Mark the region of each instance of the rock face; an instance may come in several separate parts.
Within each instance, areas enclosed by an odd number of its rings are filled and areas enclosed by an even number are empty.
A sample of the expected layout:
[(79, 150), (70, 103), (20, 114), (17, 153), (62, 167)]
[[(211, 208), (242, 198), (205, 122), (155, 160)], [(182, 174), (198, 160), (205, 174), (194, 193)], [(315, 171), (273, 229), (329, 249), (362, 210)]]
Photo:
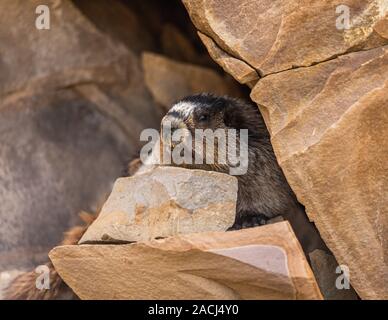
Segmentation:
[[(368, 49), (387, 44), (386, 31), (388, 21), (384, 19), (388, 9), (386, 2), (378, 0), (343, 0), (316, 1), (312, 4), (309, 0), (296, 1), (290, 0), (270, 0), (250, 1), (233, 0), (229, 1), (217, 0), (183, 0), (193, 22), (199, 31), (213, 39), (218, 46), (230, 55), (243, 61), (263, 75), (303, 66), (308, 66), (337, 56), (356, 49)], [(349, 7), (349, 29), (341, 29), (343, 5)]]
[(218, 47), (217, 45), (211, 38), (200, 32), (198, 32), (200, 38), (206, 47), (210, 55), (225, 71), (234, 76), (237, 81), (242, 84), (246, 84), (250, 86), (257, 82), (259, 75), (256, 70), (241, 60), (235, 58), (231, 56)]
[[(177, 74), (186, 72), (183, 94), (190, 94), (194, 88), (212, 92), (217, 87), (226, 89), (220, 93), (239, 94), (229, 91), (231, 76), (224, 77), (199, 42), (182, 3), (161, 4), (156, 1), (146, 3), (142, 0), (124, 1), (98, 0), (94, 1), (74, 0), (49, 0), (43, 1), (2, 0), (0, 6), (0, 18), (2, 25), (0, 32), (0, 200), (0, 270), (25, 269), (47, 262), (47, 251), (60, 241), (65, 230), (79, 223), (78, 214), (82, 209), (94, 213), (106, 198), (116, 177), (125, 174), (128, 161), (137, 156), (142, 144), (139, 137), (144, 128), (159, 128), (163, 112), (157, 95), (155, 101), (146, 83), (141, 56), (143, 52), (155, 51), (163, 54), (164, 59), (177, 59), (181, 62), (169, 60), (172, 65), (180, 65), (168, 75), (174, 85), (164, 87), (171, 96), (181, 97), (182, 86), (176, 86)], [(50, 25), (48, 30), (35, 28), (35, 22), (40, 15), (36, 10), (39, 5), (47, 5)], [(200, 75), (193, 80), (188, 77), (186, 67)], [(210, 74), (216, 85), (209, 81), (203, 87), (202, 82)], [(152, 68), (156, 76), (164, 73)], [(163, 14), (161, 7), (167, 8)]]
[(286, 221), (261, 227), (231, 232), (218, 232), (184, 235), (165, 239), (126, 245), (85, 245), (56, 247), (50, 253), (50, 258), (63, 279), (81, 299), (318, 299), (322, 298), (315, 280), (292, 230)]
[(86, 232), (80, 241), (81, 244), (95, 241), (122, 242), (131, 242), (186, 233), (212, 231), (224, 231), (234, 224), (237, 195), (237, 178), (220, 173), (197, 170), (191, 170), (169, 167), (160, 167), (153, 170), (127, 178), (121, 178), (117, 180), (111, 194), (97, 219)]
[[(297, 69), (266, 77), (260, 81), (253, 90), (252, 97), (260, 106), (272, 135), (272, 140), (279, 162), (299, 200), (305, 205), (310, 219), (314, 221), (326, 243), (333, 252), (340, 263), (349, 266), (352, 284), (361, 296), (367, 298), (387, 298), (388, 291), (388, 267), (387, 263), (388, 251), (388, 222), (387, 199), (384, 195), (388, 192), (387, 174), (388, 167), (384, 160), (388, 151), (387, 135), (388, 109), (384, 107), (388, 102), (387, 88), (388, 70), (388, 48), (379, 48), (364, 52), (354, 53), (305, 69)], [(291, 76), (293, 83), (288, 82)]]
[[(258, 1), (183, 0), (185, 5), (210, 54), (224, 69), (241, 82), (253, 86), (251, 97), (259, 106), (271, 134), (273, 146), (279, 162), (299, 201), (305, 205), (308, 216), (315, 223), (327, 245), (331, 249), (339, 263), (349, 267), (351, 283), (361, 298), (388, 299), (388, 223), (387, 176), (388, 168), (385, 159), (388, 152), (388, 119), (387, 98), (388, 62), (387, 58), (388, 36), (387, 2), (375, 0), (323, 1)], [(348, 28), (341, 28), (341, 23), (346, 22), (346, 8), (350, 9)], [(259, 74), (255, 80), (253, 69)]]
[(139, 132), (146, 127), (158, 127), (160, 117), (153, 101), (143, 82), (140, 60), (125, 42), (116, 41), (99, 25), (99, 29), (69, 1), (45, 1), (50, 10), (50, 30), (39, 30), (35, 28), (36, 15), (35, 10), (41, 1), (21, 1), (5, 0), (0, 3), (0, 18), (3, 26), (0, 31), (0, 182), (0, 222), (0, 270), (31, 267), (46, 261), (48, 250), (61, 240), (63, 231), (79, 222), (77, 217), (80, 210), (96, 210), (110, 189), (110, 185), (122, 172), (126, 162), (139, 146)]

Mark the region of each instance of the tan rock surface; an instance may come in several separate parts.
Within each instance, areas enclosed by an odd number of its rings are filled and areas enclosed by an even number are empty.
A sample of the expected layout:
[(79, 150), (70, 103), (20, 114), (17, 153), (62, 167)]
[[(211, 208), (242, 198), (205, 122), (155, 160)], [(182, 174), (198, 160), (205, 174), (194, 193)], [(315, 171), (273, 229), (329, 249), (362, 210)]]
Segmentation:
[(106, 83), (126, 80), (127, 53), (124, 47), (118, 43), (114, 43), (111, 39), (98, 32), (96, 28), (84, 17), (70, 1), (47, 1), (50, 7), (50, 30), (40, 30), (35, 27), (35, 21), (38, 16), (34, 10), (43, 3), (38, 0), (27, 1), (19, 0), (6, 0), (0, 2), (0, 18), (4, 27), (0, 30), (1, 47), (0, 52), (0, 96), (31, 88), (34, 92), (60, 87), (70, 86), (80, 82), (101, 82)]
[(224, 174), (199, 170), (192, 170), (170, 167), (160, 167), (153, 170), (127, 178), (121, 178), (117, 180), (110, 196), (104, 205), (98, 218), (87, 231), (79, 243), (85, 243), (93, 241), (137, 241), (186, 233), (212, 231), (224, 231), (234, 224), (237, 193), (237, 178)]
[[(199, 31), (213, 39), (220, 48), (232, 56), (245, 62), (264, 75), (301, 66), (309, 66), (315, 63), (327, 60), (350, 51), (377, 47), (388, 43), (386, 32), (388, 25), (386, 18), (388, 10), (387, 1), (377, 0), (323, 0), (311, 2), (310, 0), (297, 1), (291, 0), (258, 0), (254, 1), (246, 0), (183, 0), (193, 22)], [(336, 27), (337, 19), (341, 20), (341, 12), (337, 13), (336, 8), (340, 5), (347, 5), (350, 11), (349, 22), (349, 29), (345, 30)]]
[(198, 32), (200, 38), (206, 47), (210, 55), (223, 69), (234, 77), (239, 83), (244, 84), (248, 84), (257, 81), (259, 78), (259, 76), (255, 69), (254, 69), (244, 62), (231, 56), (218, 47), (216, 43), (212, 39), (200, 32)]
[(259, 81), (252, 91), (251, 97), (259, 105), (272, 136), (272, 142), (279, 162), (291, 186), (300, 200), (305, 206), (310, 219), (314, 221), (324, 240), (334, 254), (338, 262), (349, 267), (351, 283), (362, 298), (388, 299), (388, 198), (387, 159), (388, 149), (388, 46), (376, 49), (344, 55), (336, 59), (307, 68), (300, 68), (265, 77)]
[[(130, 9), (117, 2), (113, 6), (109, 0), (87, 1), (49, 0), (43, 1), (2, 0), (0, 4), (0, 94), (0, 188), (0, 270), (17, 269), (27, 269), (46, 262), (48, 250), (62, 240), (62, 235), (69, 227), (80, 223), (78, 213), (82, 210), (95, 210), (105, 199), (115, 179), (122, 174), (123, 166), (140, 148), (139, 134), (145, 128), (159, 128), (161, 115), (145, 85), (140, 59), (135, 52), (150, 48), (150, 37)], [(35, 26), (37, 5), (46, 4), (50, 10), (50, 30), (38, 30)]]
[[(305, 205), (310, 219), (314, 221), (326, 243), (330, 247), (339, 263), (349, 265), (352, 284), (362, 298), (388, 299), (388, 246), (387, 242), (388, 221), (387, 202), (388, 184), (386, 158), (388, 153), (387, 130), (387, 96), (388, 62), (386, 53), (388, 41), (388, 2), (379, 0), (317, 1), (259, 1), (183, 0), (185, 5), (197, 29), (203, 34), (201, 38), (213, 59), (240, 82), (244, 74), (241, 65), (248, 65), (262, 77), (253, 89), (251, 97), (259, 105), (271, 135), (275, 152), (289, 182), (300, 201)], [(344, 12), (338, 5), (345, 5), (349, 10), (349, 28), (343, 29), (335, 27)]]
[(143, 243), (124, 245), (85, 245), (56, 247), (50, 253), (50, 257), (60, 275), (81, 299), (321, 299), (321, 294), (299, 245), (287, 221), (266, 226), (231, 232), (216, 232), (186, 235)]
[(168, 110), (173, 103), (187, 95), (204, 92), (211, 92), (220, 95), (228, 94), (232, 96), (239, 96), (240, 92), (238, 86), (221, 76), (213, 70), (207, 68), (185, 63), (182, 63), (171, 60), (164, 56), (152, 53), (144, 53), (142, 57), (143, 67), (145, 74), (145, 80), (147, 85), (155, 100)]

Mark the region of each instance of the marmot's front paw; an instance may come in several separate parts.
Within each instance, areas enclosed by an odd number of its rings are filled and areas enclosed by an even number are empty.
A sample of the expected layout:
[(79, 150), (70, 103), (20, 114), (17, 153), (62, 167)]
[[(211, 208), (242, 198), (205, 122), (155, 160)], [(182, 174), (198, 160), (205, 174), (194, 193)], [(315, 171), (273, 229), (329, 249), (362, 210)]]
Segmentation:
[(265, 225), (269, 219), (268, 217), (263, 214), (257, 213), (247, 213), (238, 218), (236, 218), (236, 220), (232, 227), (231, 227), (226, 231), (238, 230), (248, 228), (257, 227), (255, 226)]

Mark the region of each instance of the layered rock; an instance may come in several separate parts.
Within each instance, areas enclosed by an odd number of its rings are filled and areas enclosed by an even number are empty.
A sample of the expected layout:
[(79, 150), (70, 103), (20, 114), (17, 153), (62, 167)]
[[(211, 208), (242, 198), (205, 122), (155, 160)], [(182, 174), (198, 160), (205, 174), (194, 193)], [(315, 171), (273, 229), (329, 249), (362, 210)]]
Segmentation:
[(80, 241), (80, 244), (99, 241), (116, 242), (131, 242), (186, 233), (212, 231), (224, 231), (233, 225), (235, 217), (237, 194), (237, 178), (224, 174), (199, 170), (191, 170), (169, 167), (159, 168), (127, 178), (121, 178), (117, 180), (110, 196), (104, 205), (98, 218), (86, 232)]
[(386, 176), (388, 168), (384, 160), (388, 151), (387, 134), (388, 109), (384, 107), (388, 103), (387, 88), (388, 70), (387, 47), (351, 54), (308, 68), (301, 68), (269, 76), (258, 82), (252, 93), (252, 99), (258, 103), (272, 135), (272, 142), (279, 161), (291, 186), (300, 200), (305, 206), (310, 219), (314, 221), (326, 243), (335, 255), (339, 263), (347, 265), (350, 269), (351, 283), (363, 298), (386, 298), (388, 282), (388, 267), (387, 263), (388, 245), (386, 236), (388, 229), (387, 195), (388, 187)]
[[(355, 0), (341, 1), (343, 0), (316, 1), (312, 3), (308, 0), (299, 1), (287, 0), (242, 1), (238, 0), (225, 1), (221, 0), (183, 0), (193, 22), (199, 31), (212, 39), (224, 51), (233, 57), (240, 59), (263, 75), (303, 66), (307, 66), (324, 61), (353, 50), (368, 49), (380, 46), (388, 43), (385, 30), (388, 26), (388, 22), (385, 17), (388, 9), (386, 2), (379, 0), (369, 0), (365, 1)], [(343, 22), (344, 4), (349, 10), (349, 25)]]
[[(228, 89), (234, 86), (219, 73), (210, 69), (214, 64), (204, 49), (198, 49), (193, 38), (195, 30), (191, 25), (182, 5), (122, 1), (97, 0), (92, 2), (55, 0), (37, 1), (3, 0), (0, 5), (0, 17), (2, 22), (0, 52), (0, 180), (4, 181), (0, 187), (0, 199), (3, 208), (0, 212), (0, 269), (27, 268), (45, 262), (48, 249), (60, 241), (63, 231), (78, 222), (78, 212), (82, 210), (95, 211), (105, 198), (114, 180), (123, 173), (127, 161), (137, 155), (142, 145), (139, 137), (143, 128), (158, 128), (164, 110), (158, 107), (159, 100), (155, 101), (145, 82), (141, 59), (142, 51), (156, 51), (185, 62), (181, 64), (172, 60), (171, 64), (180, 66), (168, 74), (152, 69), (156, 76), (165, 76), (175, 84), (178, 73), (186, 73), (184, 86), (190, 83), (189, 89), (182, 93), (182, 86), (165, 87), (169, 94), (178, 98), (195, 90), (216, 91), (215, 87), (223, 88), (219, 93), (239, 94)], [(36, 28), (35, 23), (41, 13), (35, 10), (42, 4), (48, 6), (49, 30)], [(168, 6), (168, 16), (160, 13), (160, 6)], [(186, 68), (200, 76), (190, 80)], [(216, 82), (207, 81), (205, 86), (197, 85), (207, 77)], [(209, 66), (203, 68), (195, 65)]]
[[(259, 106), (271, 135), (275, 153), (288, 181), (301, 203), (305, 205), (308, 216), (315, 224), (339, 263), (349, 267), (351, 283), (362, 298), (388, 299), (388, 245), (386, 236), (388, 228), (387, 199), (387, 166), (384, 160), (388, 151), (387, 133), (387, 56), (388, 32), (387, 1), (368, 0), (328, 1), (256, 1), (184, 0), (185, 5), (210, 54), (222, 67), (239, 81), (253, 87), (251, 97)], [(349, 22), (347, 26), (346, 15), (349, 8)]]
[(259, 80), (259, 75), (257, 71), (246, 63), (239, 59), (233, 57), (228, 54), (217, 46), (217, 45), (211, 38), (200, 32), (198, 32), (200, 38), (206, 47), (210, 55), (225, 71), (234, 76), (237, 81), (242, 84), (246, 84), (251, 86)]
[(292, 230), (287, 222), (281, 222), (262, 227), (231, 232), (216, 232), (186, 235), (126, 245), (85, 245), (56, 247), (50, 253), (50, 257), (60, 275), (81, 299), (318, 299), (322, 298), (315, 280)]

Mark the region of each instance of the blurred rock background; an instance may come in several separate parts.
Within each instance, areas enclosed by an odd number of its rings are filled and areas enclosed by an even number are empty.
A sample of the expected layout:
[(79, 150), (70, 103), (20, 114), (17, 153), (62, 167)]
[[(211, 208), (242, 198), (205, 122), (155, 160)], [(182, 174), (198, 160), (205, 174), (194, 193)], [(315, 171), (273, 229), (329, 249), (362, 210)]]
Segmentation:
[[(247, 95), (243, 88), (214, 63), (201, 43), (182, 3), (178, 0), (169, 1), (51, 0), (2, 0), (0, 5), (0, 271), (4, 282), (12, 276), (6, 271), (28, 269), (47, 261), (47, 252), (61, 240), (63, 231), (79, 222), (78, 213), (82, 210), (94, 212), (110, 191), (114, 180), (124, 173), (127, 162), (137, 155), (140, 148), (139, 134), (143, 128), (158, 128), (161, 118), (172, 102), (188, 94), (204, 91), (241, 96)], [(50, 30), (38, 30), (35, 25), (37, 6), (43, 4), (50, 8)]]

